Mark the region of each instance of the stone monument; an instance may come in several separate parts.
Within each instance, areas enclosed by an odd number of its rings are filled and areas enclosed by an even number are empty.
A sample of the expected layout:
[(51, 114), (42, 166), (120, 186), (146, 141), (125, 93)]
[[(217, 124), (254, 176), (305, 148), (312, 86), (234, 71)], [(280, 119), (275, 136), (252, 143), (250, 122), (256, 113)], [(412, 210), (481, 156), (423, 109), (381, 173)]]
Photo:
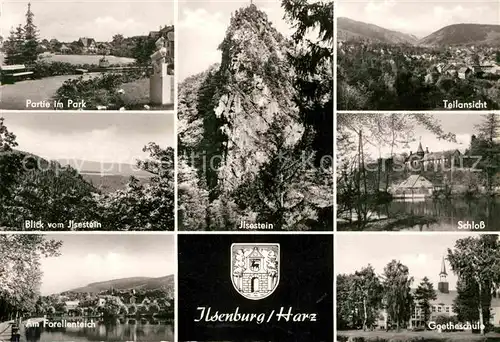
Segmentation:
[(174, 76), (167, 73), (167, 67), (168, 65), (166, 60), (167, 56), (166, 39), (161, 36), (155, 43), (157, 51), (150, 56), (152, 61), (153, 73), (150, 79), (150, 99), (151, 103), (159, 105), (172, 104), (174, 101)]

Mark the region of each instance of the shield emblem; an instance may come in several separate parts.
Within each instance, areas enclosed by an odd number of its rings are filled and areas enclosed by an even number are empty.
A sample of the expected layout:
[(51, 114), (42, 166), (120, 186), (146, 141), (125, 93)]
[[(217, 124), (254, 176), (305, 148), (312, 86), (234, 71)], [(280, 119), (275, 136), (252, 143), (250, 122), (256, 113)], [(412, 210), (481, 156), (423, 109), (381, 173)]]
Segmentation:
[(265, 298), (272, 294), (278, 285), (280, 276), (280, 245), (277, 243), (235, 243), (231, 245), (231, 279), (234, 287), (243, 297), (254, 300), (257, 300)]

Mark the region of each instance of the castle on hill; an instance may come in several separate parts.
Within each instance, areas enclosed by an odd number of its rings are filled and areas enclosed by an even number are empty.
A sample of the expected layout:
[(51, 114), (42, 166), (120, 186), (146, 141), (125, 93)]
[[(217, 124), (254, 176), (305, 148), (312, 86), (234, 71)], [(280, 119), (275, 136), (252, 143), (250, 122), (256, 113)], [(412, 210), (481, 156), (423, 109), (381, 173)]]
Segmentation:
[(424, 150), (420, 141), (416, 154), (411, 151), (404, 161), (406, 168), (410, 170), (437, 170), (447, 168), (449, 168), (453, 165), (457, 166), (460, 162), (460, 158), (464, 155), (457, 149), (444, 151), (439, 151), (433, 152), (429, 151), (428, 146), (424, 152)]

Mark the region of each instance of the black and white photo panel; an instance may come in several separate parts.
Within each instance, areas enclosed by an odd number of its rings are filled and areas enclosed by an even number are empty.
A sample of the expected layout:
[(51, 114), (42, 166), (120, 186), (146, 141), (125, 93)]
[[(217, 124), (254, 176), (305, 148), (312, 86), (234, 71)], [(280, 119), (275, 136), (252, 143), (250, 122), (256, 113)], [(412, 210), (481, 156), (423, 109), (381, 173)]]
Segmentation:
[(11, 1), (2, 1), (2, 18), (0, 25), (0, 109), (17, 110), (174, 110), (174, 1), (122, 1), (114, 0), (94, 1), (90, 0), (76, 1), (47, 1), (43, 0)]
[(500, 231), (500, 112), (495, 112), (415, 113), (337, 113), (337, 120), (337, 206), (337, 230), (380, 231)]
[(179, 234), (178, 238), (179, 312), (179, 341), (333, 341), (333, 236), (323, 235), (291, 235), (287, 234), (237, 235), (202, 235), (198, 234), (188, 235)]
[(479, 0), (439, 0), (409, 1), (379, 0), (370, 1), (338, 0), (336, 4), (337, 50), (337, 110), (474, 110), (485, 111), (500, 109), (500, 5), (499, 1)]
[(500, 243), (498, 234), (459, 233), (455, 234), (338, 234), (336, 242), (336, 325), (337, 341), (440, 341), (500, 341), (500, 294), (495, 284), (500, 278)]
[(23, 234), (1, 233), (0, 238), (0, 262), (2, 269), (0, 276), (0, 340), (5, 341), (59, 342), (68, 341), (147, 341), (151, 342), (174, 341), (175, 285), (174, 276), (176, 265), (174, 235), (86, 234)]
[(119, 112), (77, 112), (69, 115), (65, 113), (9, 112), (0, 115), (0, 230), (54, 231), (73, 230), (174, 230), (174, 156), (175, 152), (174, 115), (170, 114)]
[[(178, 117), (179, 121), (178, 138), (179, 201), (178, 224), (179, 230), (219, 231), (224, 230), (255, 231), (270, 230), (333, 231), (333, 1), (305, 2), (287, 1), (200, 1), (180, 0), (179, 5), (179, 37), (178, 54), (181, 61), (179, 68)], [(311, 13), (311, 21), (306, 20), (297, 13)]]

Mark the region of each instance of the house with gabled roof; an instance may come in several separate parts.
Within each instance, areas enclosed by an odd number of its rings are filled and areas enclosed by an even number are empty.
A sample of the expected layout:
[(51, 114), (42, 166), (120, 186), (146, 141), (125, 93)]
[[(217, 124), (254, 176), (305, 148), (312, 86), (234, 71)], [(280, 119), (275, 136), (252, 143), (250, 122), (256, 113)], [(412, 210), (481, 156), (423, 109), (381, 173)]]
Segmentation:
[(80, 46), (81, 46), (84, 53), (96, 53), (97, 51), (97, 44), (94, 38), (83, 37), (78, 40), (79, 47)]
[(462, 79), (465, 79), (469, 77), (472, 73), (472, 69), (468, 67), (462, 67), (458, 69), (458, 77)]

